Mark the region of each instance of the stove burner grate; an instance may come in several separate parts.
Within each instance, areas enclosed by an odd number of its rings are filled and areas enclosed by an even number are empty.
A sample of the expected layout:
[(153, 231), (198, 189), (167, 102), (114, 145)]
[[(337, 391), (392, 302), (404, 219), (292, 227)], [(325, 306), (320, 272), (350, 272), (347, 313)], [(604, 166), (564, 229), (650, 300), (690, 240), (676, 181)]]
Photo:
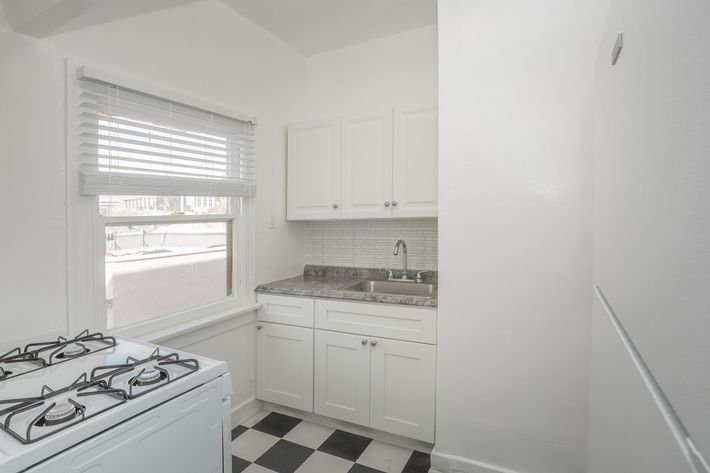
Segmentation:
[[(36, 356), (36, 354), (22, 352), (19, 347), (17, 347), (0, 356), (0, 381), (10, 378), (45, 367), (47, 364), (45, 360)], [(22, 370), (21, 363), (27, 364), (31, 365), (29, 369)], [(9, 369), (14, 363), (17, 368), (15, 369)]]
[[(94, 381), (106, 379), (108, 386), (114, 386), (118, 377), (131, 373), (140, 368), (137, 374), (129, 378), (127, 392), (130, 399), (136, 398), (193, 373), (199, 370), (199, 362), (195, 359), (181, 359), (177, 353), (173, 353), (166, 355), (161, 355), (158, 347), (150, 357), (140, 360), (129, 356), (124, 364), (102, 366), (92, 369), (90, 380)], [(165, 367), (171, 365), (178, 365), (188, 371), (177, 376), (172, 376)]]
[[(0, 411), (0, 417), (5, 416), (4, 420), (0, 423), (0, 430), (4, 431), (23, 444), (33, 443), (109, 410), (125, 402), (129, 397), (124, 390), (110, 388), (105, 381), (87, 381), (87, 374), (83, 374), (70, 385), (56, 391), (44, 385), (39, 396), (15, 399), (0, 400), (0, 406), (10, 405)], [(51, 400), (56, 397), (68, 393), (76, 399), (91, 396), (110, 396), (116, 401), (103, 408), (87, 414), (87, 407), (69, 397), (56, 401)], [(40, 413), (36, 415), (29, 422), (21, 421), (16, 421), (18, 415), (35, 411), (40, 409)], [(19, 426), (24, 432), (17, 431)]]

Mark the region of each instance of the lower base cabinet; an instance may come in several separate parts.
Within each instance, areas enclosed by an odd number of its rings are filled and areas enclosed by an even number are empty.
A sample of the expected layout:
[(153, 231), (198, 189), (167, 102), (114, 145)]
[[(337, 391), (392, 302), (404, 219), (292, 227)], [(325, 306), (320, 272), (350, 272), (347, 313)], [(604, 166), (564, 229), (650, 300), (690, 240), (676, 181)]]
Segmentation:
[(420, 308), (302, 298), (276, 295), (259, 295), (257, 300), (264, 305), (257, 313), (257, 399), (317, 414), (431, 443), (435, 441), (436, 311), (429, 308)]
[(313, 413), (313, 329), (271, 323), (257, 322), (257, 398), (266, 401)]
[(435, 430), (435, 393), (436, 347), (432, 345), (384, 339), (372, 339), (370, 343), (371, 347), (370, 416), (370, 427), (433, 443)]
[(368, 425), (370, 412), (370, 352), (369, 339), (363, 336), (319, 330), (315, 330), (314, 412), (323, 415), (362, 425)]
[(434, 442), (435, 416), (435, 387), (436, 347), (428, 344), (401, 341), (319, 330), (315, 330), (314, 412), (323, 415), (428, 442)]

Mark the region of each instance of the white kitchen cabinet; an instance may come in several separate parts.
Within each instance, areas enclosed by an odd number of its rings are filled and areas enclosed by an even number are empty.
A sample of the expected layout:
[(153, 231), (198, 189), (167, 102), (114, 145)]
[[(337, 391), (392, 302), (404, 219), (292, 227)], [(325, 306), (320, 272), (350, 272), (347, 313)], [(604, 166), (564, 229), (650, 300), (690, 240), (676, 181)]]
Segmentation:
[(258, 321), (257, 326), (257, 395), (259, 399), (313, 413), (313, 329), (262, 322)]
[(370, 347), (368, 338), (358, 335), (316, 330), (315, 337), (314, 413), (323, 415), (362, 425), (369, 425), (370, 391)]
[(348, 115), (343, 118), (341, 179), (342, 195), (341, 218), (389, 218), (392, 213), (392, 153), (393, 141), (392, 130), (393, 126), (392, 109), (370, 114)]
[(341, 162), (341, 118), (330, 119), (290, 125), (288, 131), (288, 164), (287, 211), (289, 220), (310, 220), (340, 218)]
[(288, 220), (299, 220), (436, 217), (438, 204), (438, 115), (436, 106), (390, 108), (370, 113), (347, 115), (340, 118), (289, 125), (288, 152)]
[(257, 314), (257, 395), (259, 399), (427, 442), (433, 443), (435, 424), (436, 308), (313, 299), (259, 293), (258, 300), (263, 304)]
[(435, 425), (435, 391), (436, 347), (432, 345), (377, 338), (372, 338), (370, 342), (371, 349), (370, 414), (370, 426), (377, 429), (432, 443), (434, 439)]
[(394, 115), (394, 143), (392, 200), (394, 217), (436, 217), (438, 210), (438, 115), (436, 106), (426, 107), (396, 108)]

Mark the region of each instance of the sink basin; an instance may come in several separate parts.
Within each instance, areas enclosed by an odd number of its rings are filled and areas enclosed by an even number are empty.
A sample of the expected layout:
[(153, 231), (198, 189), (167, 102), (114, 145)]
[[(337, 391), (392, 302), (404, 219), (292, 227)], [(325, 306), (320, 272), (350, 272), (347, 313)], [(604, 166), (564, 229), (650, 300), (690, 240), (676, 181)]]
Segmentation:
[(410, 282), (371, 280), (366, 280), (349, 287), (348, 290), (384, 294), (417, 296), (428, 297), (432, 297), (436, 296), (436, 289), (435, 284)]

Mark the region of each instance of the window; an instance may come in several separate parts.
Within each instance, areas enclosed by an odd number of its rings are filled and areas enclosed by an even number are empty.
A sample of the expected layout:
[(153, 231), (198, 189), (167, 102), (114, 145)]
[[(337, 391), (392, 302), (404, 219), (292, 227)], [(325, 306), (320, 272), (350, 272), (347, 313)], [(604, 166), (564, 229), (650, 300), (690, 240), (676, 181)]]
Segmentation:
[(95, 261), (96, 269), (93, 291), (102, 298), (100, 327), (117, 328), (149, 323), (214, 305), (237, 304), (250, 292), (250, 246), (248, 209), (255, 190), (253, 149), (254, 125), (252, 120), (235, 118), (164, 98), (98, 78), (80, 68), (75, 79), (75, 123), (78, 175), (78, 193), (102, 230), (94, 235), (94, 244), (104, 248), (102, 261)]

